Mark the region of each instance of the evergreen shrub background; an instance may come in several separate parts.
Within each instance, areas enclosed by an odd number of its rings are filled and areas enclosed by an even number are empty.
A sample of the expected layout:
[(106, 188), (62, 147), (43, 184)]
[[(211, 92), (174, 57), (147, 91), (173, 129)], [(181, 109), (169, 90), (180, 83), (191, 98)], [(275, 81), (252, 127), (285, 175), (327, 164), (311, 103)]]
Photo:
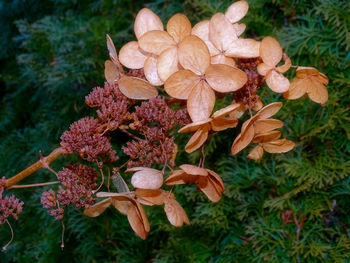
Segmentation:
[[(250, 10), (242, 22), (247, 24), (246, 36), (260, 39), (268, 35), (276, 37), (288, 53), (294, 64), (314, 66), (329, 77), (329, 100), (323, 108), (305, 98), (295, 101), (287, 101), (266, 89), (259, 91), (264, 103), (280, 100), (285, 104), (276, 117), (284, 121), (283, 135), (297, 143), (296, 149), (286, 154), (278, 155), (266, 154), (260, 164), (245, 158), (248, 151), (230, 157), (229, 147), (239, 130), (232, 129), (213, 136), (206, 148), (206, 164), (221, 175), (227, 188), (220, 203), (212, 203), (193, 186), (176, 186), (175, 194), (189, 215), (191, 225), (176, 229), (168, 223), (161, 207), (145, 207), (151, 224), (151, 231), (146, 242), (135, 236), (125, 217), (111, 209), (95, 219), (84, 217), (81, 212), (69, 208), (65, 216), (66, 231), (64, 251), (60, 249), (61, 224), (50, 217), (40, 204), (40, 195), (47, 188), (13, 190), (25, 203), (24, 210), (16, 222), (12, 221), (16, 238), (6, 253), (1, 252), (0, 262), (256, 262), (350, 262), (350, 124), (350, 0), (249, 0)], [(38, 159), (40, 149), (45, 155), (58, 146), (60, 136), (75, 120), (93, 113), (84, 103), (84, 98), (94, 86), (103, 85), (103, 62), (108, 57), (104, 34), (109, 33), (118, 48), (134, 38), (132, 21), (138, 10), (145, 6), (156, 12), (165, 22), (176, 12), (187, 14), (193, 24), (219, 11), (224, 11), (231, 1), (200, 0), (172, 1), (158, 0), (153, 2), (118, 0), (0, 0), (0, 175), (10, 177)], [(48, 171), (40, 171), (22, 182), (31, 183), (55, 180)], [(298, 238), (295, 222), (284, 224), (282, 217), (290, 209), (298, 221), (305, 219)], [(199, 154), (187, 155), (180, 151), (177, 163), (198, 163)], [(52, 167), (57, 170), (65, 164), (79, 159), (65, 157), (53, 163)], [(5, 244), (10, 237), (9, 229), (4, 225), (0, 230), (0, 243)], [(178, 148), (183, 149), (188, 135), (177, 135)], [(114, 138), (118, 152), (119, 141)]]

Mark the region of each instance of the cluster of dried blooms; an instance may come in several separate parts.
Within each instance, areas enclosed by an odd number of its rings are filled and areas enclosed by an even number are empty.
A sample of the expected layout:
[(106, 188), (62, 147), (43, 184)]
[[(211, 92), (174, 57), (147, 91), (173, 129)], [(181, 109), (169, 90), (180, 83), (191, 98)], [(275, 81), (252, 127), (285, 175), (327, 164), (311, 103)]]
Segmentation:
[[(157, 15), (147, 8), (140, 10), (135, 19), (134, 28), (136, 40), (123, 45), (118, 54), (111, 38), (107, 34), (107, 43), (110, 59), (105, 62), (105, 85), (94, 89), (85, 99), (87, 105), (97, 109), (95, 118), (87, 117), (73, 123), (61, 138), (61, 148), (64, 154), (76, 154), (90, 163), (93, 168), (77, 165), (69, 166), (56, 175), (65, 188), (60, 187), (57, 196), (53, 189), (43, 194), (42, 203), (56, 219), (63, 219), (63, 206), (73, 204), (77, 209), (85, 207), (84, 214), (91, 217), (97, 217), (111, 205), (127, 217), (132, 228), (139, 237), (146, 238), (150, 228), (148, 220), (142, 205), (162, 205), (170, 223), (176, 227), (190, 223), (185, 211), (177, 201), (172, 191), (174, 185), (194, 183), (213, 203), (219, 201), (224, 191), (224, 184), (219, 175), (210, 169), (205, 168), (204, 146), (210, 134), (237, 127), (242, 116), (249, 115), (248, 119), (242, 123), (239, 134), (233, 141), (231, 152), (234, 156), (253, 143), (253, 147), (247, 157), (256, 161), (260, 160), (264, 153), (286, 153), (295, 147), (294, 142), (281, 137), (282, 121), (271, 118), (282, 108), (282, 101), (265, 105), (257, 93), (265, 85), (274, 92), (282, 94), (285, 99), (297, 99), (307, 93), (311, 100), (323, 105), (328, 99), (327, 85), (329, 79), (315, 68), (292, 65), (291, 59), (284, 53), (278, 41), (270, 36), (259, 41), (241, 37), (247, 27), (239, 21), (247, 14), (248, 4), (245, 0), (235, 2), (223, 13), (214, 14), (210, 19), (202, 21), (193, 26), (185, 15), (177, 14), (169, 19), (165, 30), (162, 22)], [(190, 133), (191, 137), (185, 147), (186, 153), (191, 153), (201, 148), (203, 156), (199, 165), (180, 164), (179, 169), (174, 170), (177, 151), (174, 134), (177, 128), (179, 133)], [(121, 185), (116, 192), (110, 192), (108, 175), (108, 192), (99, 192), (105, 181), (103, 171), (104, 166), (113, 167), (114, 176)], [(125, 157), (118, 156), (111, 146), (112, 131), (126, 133), (131, 139), (122, 147)], [(213, 113), (216, 100), (229, 96), (235, 100)], [(122, 167), (126, 167), (125, 173), (132, 172), (131, 184), (135, 190), (131, 191), (123, 178)], [(296, 68), (296, 77), (291, 83), (283, 74), (292, 68)], [(97, 175), (96, 168), (101, 174), (101, 184), (95, 191)], [(126, 162), (120, 166), (117, 161), (126, 158)], [(158, 95), (159, 91), (168, 94), (162, 97)], [(95, 197), (104, 198), (95, 203)], [(166, 177), (168, 166), (171, 170)]]

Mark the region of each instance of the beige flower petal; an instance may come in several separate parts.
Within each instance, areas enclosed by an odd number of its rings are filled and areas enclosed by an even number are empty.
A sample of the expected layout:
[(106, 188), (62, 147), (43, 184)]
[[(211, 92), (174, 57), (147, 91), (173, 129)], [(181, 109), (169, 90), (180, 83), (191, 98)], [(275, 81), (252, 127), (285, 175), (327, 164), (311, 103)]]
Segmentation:
[(258, 119), (267, 119), (271, 117), (279, 111), (283, 104), (281, 103), (283, 102), (274, 102), (269, 104), (264, 107), (257, 113)]
[(218, 118), (213, 119), (211, 123), (212, 130), (217, 132), (225, 130), (229, 128), (233, 128), (237, 126), (238, 124), (238, 120), (236, 119), (220, 117), (216, 117)]
[(134, 173), (131, 179), (131, 183), (135, 188), (150, 189), (158, 189), (162, 186), (163, 182), (163, 175), (161, 171), (155, 169), (149, 168), (148, 169), (144, 169)]
[(223, 93), (235, 91), (243, 87), (247, 81), (247, 77), (246, 73), (239, 69), (230, 66), (224, 65), (215, 64), (209, 66), (205, 74), (206, 80), (211, 87), (215, 90), (219, 92), (223, 92)]
[(283, 93), (289, 90), (290, 84), (289, 80), (280, 73), (274, 70), (273, 70), (269, 72), (266, 77), (266, 83), (269, 88), (273, 91), (277, 93)]
[[(208, 198), (210, 200), (213, 202), (218, 202), (221, 198), (221, 192), (218, 192), (217, 188), (215, 187), (215, 183), (209, 178), (200, 178), (197, 185), (198, 185), (199, 188)], [(206, 183), (200, 181), (204, 181), (205, 179)]]
[(210, 64), (210, 56), (209, 51), (205, 43), (199, 38), (193, 35), (187, 37), (179, 44), (178, 53), (179, 61), (183, 68), (191, 71), (198, 75), (203, 75)]
[(176, 45), (176, 44), (172, 37), (166, 32), (164, 31), (154, 30), (152, 31), (147, 32), (139, 39), (138, 43), (140, 48), (145, 51), (156, 55), (160, 55), (163, 51), (171, 47)]
[(270, 131), (265, 133), (257, 135), (254, 137), (253, 142), (258, 143), (263, 143), (270, 142), (276, 140), (281, 137), (281, 132), (279, 131)]
[(185, 211), (179, 203), (173, 198), (169, 198), (165, 203), (164, 210), (170, 223), (175, 226), (178, 227), (180, 227), (184, 224), (182, 223), (190, 224), (189, 220)]
[(279, 63), (282, 58), (282, 48), (278, 41), (275, 39), (271, 37), (265, 37), (262, 41), (260, 45), (260, 55), (264, 63), (268, 64), (268, 65), (273, 67), (275, 66)]
[(266, 152), (273, 153), (284, 153), (289, 151), (294, 148), (295, 144), (294, 142), (284, 139), (280, 139), (268, 143), (264, 143), (263, 146), (263, 147)]
[(241, 104), (240, 103), (240, 107), (239, 107), (235, 110), (230, 113), (229, 116), (229, 117), (234, 119), (238, 119), (245, 113), (246, 109), (247, 109), (245, 105)]
[(286, 99), (292, 100), (297, 99), (303, 96), (306, 92), (309, 86), (312, 85), (311, 80), (307, 78), (303, 79), (296, 78), (291, 82), (289, 90), (287, 92), (283, 93), (283, 97), (288, 98)]
[(166, 81), (171, 75), (179, 70), (178, 63), (178, 52), (177, 47), (172, 47), (163, 51), (159, 56), (157, 60), (157, 64), (158, 74), (161, 80)]
[(166, 81), (164, 85), (164, 88), (167, 93), (172, 97), (179, 99), (187, 100), (193, 88), (198, 84), (200, 80), (198, 76), (193, 73), (192, 71), (186, 70), (178, 70), (180, 71), (176, 72), (169, 77)]
[(310, 85), (308, 86), (307, 93), (311, 100), (317, 103), (324, 104), (328, 99), (328, 92), (325, 86), (321, 83), (314, 77), (312, 76), (310, 79)]
[(190, 35), (192, 30), (191, 23), (187, 17), (185, 15), (181, 14), (176, 14), (170, 18), (167, 24), (167, 31), (169, 34), (174, 39), (176, 43), (178, 43), (184, 39), (185, 37)]
[(105, 65), (104, 74), (106, 79), (108, 83), (113, 83), (118, 80), (119, 76), (120, 76), (119, 71), (117, 67), (112, 61), (108, 60), (105, 61)]
[(109, 198), (107, 198), (89, 207), (84, 210), (84, 215), (88, 216), (89, 217), (96, 217), (103, 213), (110, 205), (111, 203), (111, 199)]
[(284, 73), (289, 70), (292, 65), (291, 59), (288, 57), (285, 58), (285, 63), (282, 65), (277, 67), (276, 70), (280, 73)]
[(258, 145), (252, 150), (251, 151), (247, 156), (247, 158), (253, 159), (253, 160), (257, 161), (261, 159), (263, 157), (264, 151), (262, 147), (263, 146)]
[(212, 56), (211, 59), (211, 64), (222, 64), (227, 65), (233, 67), (237, 66), (236, 65), (236, 64), (233, 58), (230, 58), (222, 54), (218, 54), (220, 55)]
[(231, 149), (231, 153), (234, 155), (241, 151), (242, 150), (249, 145), (249, 144), (252, 140), (254, 136), (254, 128), (251, 124), (245, 131), (242, 137), (242, 133), (237, 136), (232, 145)]
[(163, 24), (159, 17), (153, 12), (150, 9), (146, 8), (142, 8), (138, 13), (135, 19), (134, 27), (134, 31), (137, 39), (138, 39), (145, 33), (149, 31), (156, 30), (163, 30)]
[(328, 77), (324, 74), (319, 72), (319, 73), (316, 77), (318, 80), (319, 81), (323, 84), (326, 85), (328, 85), (329, 81)]
[(134, 77), (132, 77), (124, 76), (120, 78), (118, 82), (119, 88), (122, 93), (129, 98), (141, 100), (148, 99), (155, 97), (159, 94), (158, 93), (157, 89), (153, 87), (150, 83), (142, 79)]
[(270, 71), (274, 69), (275, 68), (264, 63), (260, 63), (257, 68), (259, 74), (263, 76), (266, 76), (269, 72)]
[(215, 56), (219, 54), (220, 52), (213, 44), (209, 39), (209, 20), (205, 20), (196, 24), (192, 29), (192, 35), (194, 35), (198, 37), (204, 41), (208, 48), (211, 56)]
[(158, 74), (157, 65), (157, 60), (155, 57), (151, 56), (147, 58), (144, 64), (144, 73), (146, 78), (152, 85), (157, 86), (163, 85), (164, 83), (160, 78)]
[(164, 191), (160, 189), (153, 190), (147, 189), (141, 189), (139, 188), (135, 190), (135, 194), (141, 204), (152, 205), (161, 205), (163, 204), (165, 200)]
[(279, 120), (275, 119), (263, 119), (255, 121), (254, 125), (254, 129), (256, 134), (264, 133), (283, 127), (283, 122)]
[(260, 42), (253, 39), (246, 39), (240, 38), (238, 39), (233, 41), (225, 51), (225, 55), (232, 57), (247, 58), (252, 58), (259, 57), (260, 43)]
[(245, 31), (246, 27), (247, 26), (243, 23), (240, 24), (236, 23), (232, 25), (234, 26), (233, 27), (236, 32), (236, 34), (238, 37)]
[(139, 49), (139, 47), (138, 42), (134, 41), (131, 41), (126, 44), (120, 49), (119, 56), (119, 60), (121, 64), (128, 68), (133, 69), (139, 69), (144, 67), (145, 60), (147, 59), (148, 55), (148, 54)]
[(238, 38), (236, 34), (236, 32), (231, 23), (226, 17), (224, 14), (220, 13), (216, 13), (211, 19), (209, 25), (209, 38), (210, 40), (219, 51), (224, 51), (228, 50), (232, 42)]
[(263, 103), (258, 95), (257, 98), (253, 107), (252, 108), (254, 111), (258, 111), (263, 107)]
[(108, 49), (110, 58), (114, 61), (118, 61), (118, 58), (115, 46), (114, 45), (113, 41), (109, 35), (107, 34), (106, 33), (106, 37), (107, 49)]
[(306, 78), (310, 76), (316, 76), (320, 73), (319, 72), (316, 68), (312, 67), (307, 67), (299, 66), (296, 71), (296, 76), (301, 79)]
[(213, 171), (209, 169), (206, 169), (208, 172), (210, 178), (214, 183), (215, 181), (215, 185), (216, 189), (220, 192), (223, 192), (224, 190), (224, 184), (221, 178), (218, 174)]
[(136, 201), (136, 205), (131, 205), (128, 210), (127, 215), (130, 225), (134, 231), (140, 238), (145, 239), (146, 239), (147, 236), (150, 228), (148, 220), (144, 211), (141, 205), (137, 202)]
[(206, 81), (201, 80), (192, 90), (188, 98), (187, 103), (187, 109), (190, 116), (193, 122), (196, 122), (208, 119), (214, 107), (215, 101), (215, 94), (211, 87), (207, 83)]
[(235, 23), (242, 19), (247, 13), (249, 8), (248, 2), (241, 0), (243, 1), (238, 1), (230, 5), (227, 10), (225, 14), (225, 15), (229, 20), (231, 23)]
[(234, 104), (230, 104), (230, 105), (223, 108), (214, 112), (212, 116), (212, 118), (214, 118), (223, 117), (240, 108), (241, 106), (241, 104), (239, 103), (232, 103)]
[(133, 204), (129, 201), (123, 201), (117, 200), (114, 198), (112, 198), (112, 204), (115, 208), (116, 209), (122, 214), (124, 215), (128, 215), (127, 214), (129, 207)]
[(206, 120), (205, 120), (197, 122), (191, 123), (181, 128), (178, 132), (178, 133), (182, 133), (193, 132), (197, 131), (199, 128), (204, 126), (204, 124), (208, 123), (213, 119), (209, 118)]
[(193, 175), (207, 176), (208, 174), (207, 170), (199, 167), (197, 166), (192, 165), (188, 164), (184, 164), (179, 167), (188, 174)]
[(191, 153), (200, 148), (206, 141), (208, 137), (208, 134), (210, 126), (211, 125), (207, 124), (198, 129), (192, 136), (188, 142), (185, 147), (185, 151), (188, 153)]
[(182, 170), (176, 170), (172, 172), (171, 172), (169, 176), (165, 181), (165, 184), (168, 185), (174, 185), (183, 184), (192, 183), (196, 181), (200, 175), (196, 175), (188, 174)]

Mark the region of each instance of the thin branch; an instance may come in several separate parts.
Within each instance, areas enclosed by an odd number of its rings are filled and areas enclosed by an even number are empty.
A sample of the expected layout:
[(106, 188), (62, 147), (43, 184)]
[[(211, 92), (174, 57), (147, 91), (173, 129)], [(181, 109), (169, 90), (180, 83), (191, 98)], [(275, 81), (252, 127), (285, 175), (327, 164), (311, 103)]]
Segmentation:
[(104, 175), (102, 170), (100, 167), (101, 178), (102, 177), (101, 179), (101, 183), (97, 189), (92, 191), (94, 193), (98, 192), (103, 185), (104, 183)]
[(52, 181), (54, 182), (38, 183), (34, 184), (20, 185), (14, 185), (8, 188), (9, 189), (25, 188), (34, 187), (38, 187), (42, 186), (51, 185), (59, 183), (59, 181)]
[(16, 175), (6, 180), (6, 186), (7, 188), (21, 181), (30, 175), (44, 167), (43, 163), (49, 164), (61, 156), (63, 152), (63, 148), (58, 148), (54, 150), (46, 157), (43, 157), (43, 159), (38, 161), (33, 164)]
[(63, 251), (64, 245), (64, 240), (65, 226), (63, 220), (61, 220), (62, 227), (61, 242), (61, 248)]
[(2, 250), (5, 251), (10, 244), (12, 243), (14, 236), (13, 228), (12, 227), (8, 220), (6, 219), (5, 221), (8, 225), (11, 231), (11, 238), (9, 242), (4, 246), (3, 246)]

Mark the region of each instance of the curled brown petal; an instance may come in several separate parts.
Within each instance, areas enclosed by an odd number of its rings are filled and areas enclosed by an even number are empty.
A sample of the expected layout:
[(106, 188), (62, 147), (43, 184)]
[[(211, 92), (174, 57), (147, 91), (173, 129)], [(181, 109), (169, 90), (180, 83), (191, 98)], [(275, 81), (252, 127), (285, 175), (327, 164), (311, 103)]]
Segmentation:
[(266, 152), (273, 153), (284, 153), (289, 151), (294, 148), (295, 144), (294, 142), (284, 139), (281, 139), (266, 143), (265, 144), (264, 142), (263, 147)]
[(191, 153), (200, 148), (206, 141), (208, 137), (208, 134), (210, 125), (208, 124), (206, 127), (205, 125), (198, 129), (192, 136), (188, 142), (185, 147), (185, 151), (188, 153)]
[(257, 113), (258, 119), (267, 119), (271, 117), (279, 111), (283, 104), (281, 103), (283, 102), (274, 102), (269, 104), (264, 107)]
[(208, 175), (208, 171), (205, 169), (192, 165), (186, 164), (184, 164), (179, 167), (188, 174), (195, 175), (206, 176)]
[(254, 129), (256, 134), (269, 132), (270, 131), (283, 127), (283, 122), (279, 120), (275, 119), (263, 119), (255, 121), (254, 125)]
[(242, 150), (249, 145), (249, 144), (252, 140), (254, 136), (254, 128), (251, 124), (245, 131), (242, 136), (242, 133), (238, 135), (232, 145), (231, 149), (231, 153), (234, 155), (241, 151)]
[(89, 217), (96, 217), (103, 213), (110, 205), (111, 203), (111, 199), (109, 198), (107, 198), (89, 207), (84, 210), (84, 215), (88, 216)]
[(181, 133), (193, 132), (197, 131), (200, 127), (204, 126), (204, 124), (208, 123), (213, 119), (209, 118), (207, 119), (202, 121), (191, 123), (181, 128), (178, 132)]
[(281, 132), (279, 131), (268, 131), (270, 132), (263, 133), (255, 136), (253, 140), (253, 142), (258, 143), (263, 143), (270, 142), (276, 140), (281, 137)]
[(108, 60), (106, 60), (105, 63), (105, 67), (104, 74), (106, 79), (108, 83), (113, 83), (118, 80), (119, 76), (120, 76), (119, 71), (117, 67), (112, 61)]
[(321, 83), (314, 77), (311, 77), (310, 85), (308, 86), (307, 93), (311, 100), (317, 103), (324, 104), (328, 99), (328, 92), (325, 86)]

